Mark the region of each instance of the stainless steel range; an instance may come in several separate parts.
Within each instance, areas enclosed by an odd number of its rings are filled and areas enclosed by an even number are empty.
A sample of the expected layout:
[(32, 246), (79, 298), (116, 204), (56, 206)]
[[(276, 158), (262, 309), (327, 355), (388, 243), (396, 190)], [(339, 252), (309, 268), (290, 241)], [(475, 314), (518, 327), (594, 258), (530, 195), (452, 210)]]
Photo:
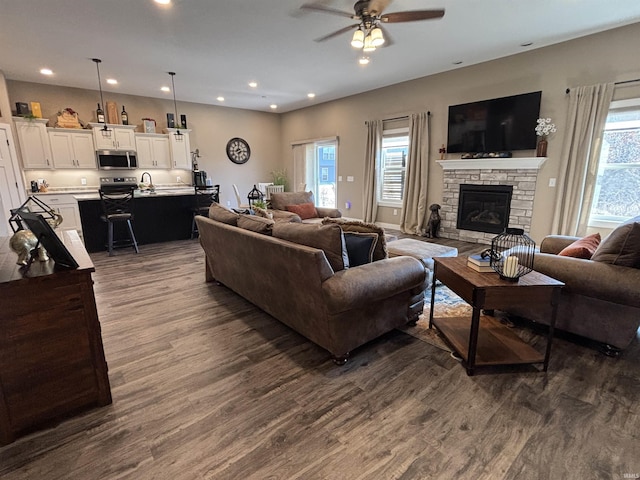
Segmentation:
[(136, 177), (100, 177), (100, 183), (101, 187), (106, 186), (132, 186), (137, 187), (138, 185)]

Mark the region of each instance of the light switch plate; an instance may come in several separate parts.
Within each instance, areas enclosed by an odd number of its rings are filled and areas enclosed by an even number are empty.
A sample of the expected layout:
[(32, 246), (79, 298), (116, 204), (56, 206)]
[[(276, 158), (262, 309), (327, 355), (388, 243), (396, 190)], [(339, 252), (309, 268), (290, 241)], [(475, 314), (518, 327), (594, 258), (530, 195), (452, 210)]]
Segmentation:
[(347, 182), (354, 182), (354, 177), (352, 176), (347, 176)]

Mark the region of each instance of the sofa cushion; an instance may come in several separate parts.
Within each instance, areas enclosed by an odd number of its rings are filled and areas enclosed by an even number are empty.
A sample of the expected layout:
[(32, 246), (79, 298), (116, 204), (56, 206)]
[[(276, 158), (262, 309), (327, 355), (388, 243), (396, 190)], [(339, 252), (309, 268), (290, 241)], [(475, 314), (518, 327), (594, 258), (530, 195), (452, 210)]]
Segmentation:
[(378, 240), (378, 234), (373, 233), (343, 232), (349, 260), (349, 266), (353, 267), (372, 262), (376, 244)]
[(286, 205), (295, 205), (305, 203), (314, 203), (313, 195), (311, 191), (307, 192), (290, 192), (272, 193), (270, 196), (271, 209), (286, 210)]
[(577, 240), (561, 250), (557, 255), (564, 256), (568, 256), (576, 258), (591, 259), (601, 241), (601, 237), (599, 233), (594, 233)]
[(328, 225), (281, 222), (276, 222), (273, 226), (273, 236), (299, 244), (323, 250), (328, 261), (335, 273), (349, 267), (349, 262), (344, 239), (342, 231), (338, 225)]
[(219, 204), (214, 202), (211, 205), (209, 209), (209, 218), (230, 225), (237, 226), (239, 215), (224, 207)]
[(270, 219), (255, 215), (246, 215), (244, 214), (239, 216), (237, 223), (237, 226), (241, 228), (259, 233), (270, 235), (272, 234), (272, 228), (275, 222)]
[(640, 217), (635, 217), (620, 225), (608, 236), (601, 242), (591, 259), (595, 261), (636, 268), (640, 268)]
[(286, 205), (285, 207), (287, 211), (297, 214), (302, 220), (313, 218), (316, 218), (318, 215), (314, 204), (310, 202), (309, 203), (305, 203), (294, 205)]
[(387, 246), (384, 229), (376, 224), (354, 220), (349, 220), (329, 218), (324, 218), (322, 222), (324, 224), (339, 224), (343, 231), (344, 232), (377, 233), (378, 237), (373, 256), (373, 261), (377, 261), (388, 257)]

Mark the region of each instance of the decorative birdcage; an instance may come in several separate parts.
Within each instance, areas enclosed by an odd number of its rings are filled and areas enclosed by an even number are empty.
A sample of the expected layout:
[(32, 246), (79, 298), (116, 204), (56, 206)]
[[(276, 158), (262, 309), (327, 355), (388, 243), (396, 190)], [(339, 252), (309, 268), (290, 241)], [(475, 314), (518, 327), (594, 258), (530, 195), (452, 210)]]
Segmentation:
[(263, 201), (264, 195), (258, 188), (255, 184), (252, 189), (247, 196), (248, 202), (250, 206), (252, 210), (254, 206), (254, 203), (259, 202), (263, 205)]
[(501, 278), (510, 281), (518, 281), (519, 278), (529, 273), (533, 270), (533, 266), (536, 243), (529, 237), (525, 234), (523, 229), (515, 228), (507, 228), (503, 233), (495, 237), (492, 241), (490, 259), (490, 266), (499, 274)]

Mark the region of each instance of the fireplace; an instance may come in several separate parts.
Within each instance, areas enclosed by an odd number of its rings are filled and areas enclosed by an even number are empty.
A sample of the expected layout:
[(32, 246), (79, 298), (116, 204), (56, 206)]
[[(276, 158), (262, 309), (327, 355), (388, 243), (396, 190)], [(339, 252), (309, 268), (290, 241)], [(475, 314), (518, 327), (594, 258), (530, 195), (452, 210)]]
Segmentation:
[(508, 227), (513, 186), (509, 185), (487, 185), (461, 184), (460, 189), (456, 229), (466, 230), (496, 234), (501, 233)]

